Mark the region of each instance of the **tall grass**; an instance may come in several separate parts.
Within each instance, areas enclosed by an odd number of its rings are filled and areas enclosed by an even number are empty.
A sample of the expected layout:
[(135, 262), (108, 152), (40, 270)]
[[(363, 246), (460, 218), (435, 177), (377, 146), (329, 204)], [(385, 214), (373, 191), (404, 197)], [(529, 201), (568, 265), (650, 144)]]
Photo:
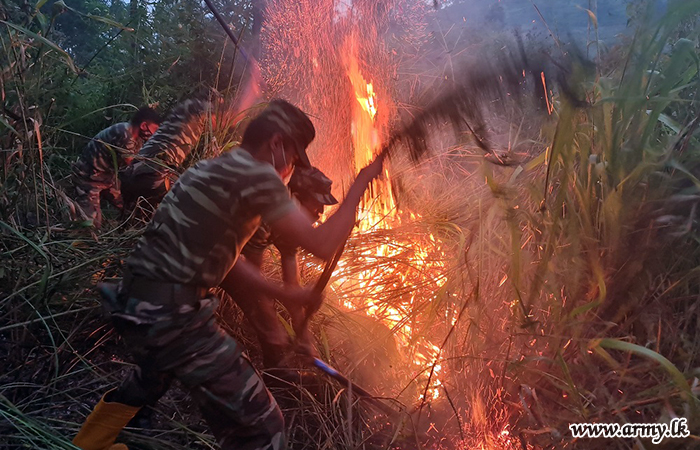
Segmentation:
[[(542, 124), (537, 143), (510, 142), (521, 149), (531, 147), (523, 163), (508, 169), (487, 164), (476, 170), (467, 150), (451, 149), (393, 183), (409, 196), (399, 204), (421, 214), (418, 224), (362, 235), (348, 245), (349, 256), (338, 277), (350, 277), (370, 270), (377, 274), (364, 289), (338, 290), (338, 303), (362, 296), (385, 307), (404, 308), (407, 296), (418, 294), (404, 317), (419, 338), (426, 338), (443, 348), (436, 362), (426, 364), (425, 374), (437, 363), (442, 366), (440, 396), (432, 402), (415, 401), (415, 391), (377, 386), (379, 392), (399, 398), (423, 411), (439, 436), (494, 448), (521, 448), (525, 445), (623, 448), (648, 446), (648, 441), (573, 441), (567, 424), (578, 422), (666, 422), (674, 417), (686, 417), (693, 433), (699, 429), (698, 402), (697, 265), (700, 260), (697, 231), (698, 174), (697, 107), (699, 57), (696, 24), (700, 2), (679, 3), (660, 19), (650, 10), (633, 37), (595, 63), (574, 60), (567, 78), (568, 92), (552, 92), (553, 116)], [(435, 272), (420, 274), (425, 283), (407, 282), (399, 289), (385, 272), (388, 265), (411, 263), (400, 254), (392, 261), (366, 257), (375, 245), (425, 236), (430, 230), (446, 251), (443, 289), (434, 288)], [(400, 329), (390, 325), (352, 359), (338, 362), (346, 370), (354, 371), (380, 347), (396, 345), (383, 340)], [(333, 328), (342, 308), (325, 310), (329, 318), (319, 326)], [(346, 346), (336, 339), (334, 355), (344, 355)], [(348, 325), (361, 335), (366, 325)], [(412, 380), (424, 388), (427, 377)], [(692, 438), (678, 445), (694, 445)]]
[[(554, 121), (552, 129), (542, 128), (546, 151), (520, 167), (503, 173), (485, 165), (487, 181), (498, 201), (504, 222), (500, 226), (504, 241), (487, 249), (510, 254), (500, 298), (509, 299), (512, 310), (504, 376), (512, 380), (509, 402), (515, 402), (521, 432), (539, 445), (570, 440), (566, 424), (573, 422), (657, 422), (678, 416), (687, 417), (693, 431), (700, 427), (694, 369), (697, 365), (695, 317), (697, 284), (696, 269), (699, 258), (696, 219), (698, 154), (695, 98), (699, 89), (697, 35), (688, 24), (697, 21), (699, 2), (683, 2), (661, 19), (649, 15), (625, 50), (622, 58), (610, 71), (579, 63), (569, 77), (578, 99), (560, 95), (554, 98)], [(606, 444), (624, 449), (630, 443), (617, 440)], [(597, 443), (580, 441), (575, 444), (586, 449)]]
[[(570, 440), (569, 422), (654, 422), (687, 416), (694, 434), (698, 429), (698, 266), (699, 258), (696, 212), (700, 187), (697, 129), (698, 56), (695, 23), (700, 4), (688, 0), (660, 19), (651, 17), (632, 39), (593, 66), (577, 63), (568, 80), (576, 99), (553, 93), (554, 110), (535, 135), (523, 137), (517, 120), (508, 145), (522, 153), (523, 163), (510, 167), (494, 167), (463, 146), (453, 147), (413, 170), (393, 161), (400, 206), (419, 215), (390, 230), (378, 230), (352, 238), (336, 279), (374, 270), (373, 278), (361, 290), (354, 283), (332, 285), (324, 308), (312, 324), (322, 355), (401, 412), (395, 421), (349, 394), (346, 387), (321, 378), (316, 384), (280, 389), (293, 448), (370, 448), (469, 445), (488, 448), (558, 447), (583, 448), (647, 446), (647, 442)], [(52, 131), (32, 125), (34, 110), (24, 108), (9, 134), (12, 144), (3, 148), (0, 237), (0, 356), (6, 370), (0, 376), (0, 447), (71, 448), (69, 440), (100, 395), (128, 369), (121, 346), (100, 318), (93, 282), (120, 276), (121, 263), (142, 230), (116, 226), (95, 242), (79, 232), (57, 229), (67, 218), (59, 188), (68, 166), (66, 157), (52, 147)], [(178, 449), (215, 446), (193, 406), (177, 388), (158, 404), (155, 431), (127, 430), (122, 440), (136, 447)], [(400, 322), (370, 319), (363, 308), (349, 314), (343, 302), (371, 300), (386, 317), (392, 307), (405, 312)], [(34, 51), (25, 35), (12, 28), (4, 41), (7, 59), (21, 64), (21, 51)], [(255, 345), (235, 309), (220, 310), (233, 334), (255, 353)], [(230, 136), (211, 131), (192, 159), (210, 156), (230, 144)], [(428, 341), (438, 347), (418, 368), (409, 364)], [(385, 244), (399, 248), (391, 260), (367, 253)], [(388, 266), (403, 265), (403, 278), (385, 277)], [(319, 274), (316, 263), (304, 267), (304, 279), (311, 281)], [(66, 62), (55, 49), (52, 70), (65, 70)], [(414, 333), (406, 342), (398, 338), (401, 326), (409, 324)], [(416, 259), (416, 241), (429, 256)], [(36, 72), (34, 84), (45, 75)]]
[[(19, 23), (1, 22), (0, 27), (0, 71), (3, 108), (0, 112), (0, 361), (3, 368), (0, 374), (0, 448), (75, 448), (69, 443), (83, 419), (107, 388), (116, 384), (130, 367), (114, 333), (101, 316), (97, 293), (93, 288), (97, 282), (121, 277), (123, 259), (128, 255), (143, 230), (142, 224), (126, 225), (115, 220), (115, 211), (105, 211), (107, 220), (98, 240), (83, 228), (84, 224), (72, 220), (71, 207), (70, 165), (89, 140), (104, 125), (105, 115), (111, 115), (115, 123), (137, 108), (129, 104), (102, 106), (82, 115), (90, 97), (57, 105), (55, 100), (74, 99), (80, 85), (75, 60), (54, 42), (40, 9), (46, 2), (37, 2), (31, 9), (14, 11)], [(190, 448), (193, 441), (212, 447), (214, 439), (203, 431), (192, 406), (180, 391), (165, 398), (162, 420), (168, 423), (164, 430), (148, 434), (126, 433), (128, 440), (154, 448)], [(209, 157), (223, 150), (235, 138), (236, 130), (228, 127), (248, 114), (244, 111), (237, 117), (226, 117), (226, 122), (215, 129), (209, 127), (201, 143), (210, 153), (197, 149), (196, 158)], [(234, 98), (236, 81), (232, 78), (216, 86)], [(76, 134), (75, 129), (88, 130), (89, 135)], [(143, 92), (143, 100), (150, 103), (148, 92)]]

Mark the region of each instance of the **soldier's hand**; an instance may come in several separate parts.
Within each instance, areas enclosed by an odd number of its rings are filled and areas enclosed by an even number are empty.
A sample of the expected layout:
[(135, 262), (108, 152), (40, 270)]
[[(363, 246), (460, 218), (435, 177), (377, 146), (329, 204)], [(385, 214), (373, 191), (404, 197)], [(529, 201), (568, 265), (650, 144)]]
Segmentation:
[(387, 153), (382, 153), (376, 157), (374, 161), (361, 170), (358, 176), (367, 176), (369, 181), (373, 180), (381, 174), (383, 169), (383, 164)]
[(285, 298), (281, 300), (282, 302), (288, 310), (293, 309), (304, 308), (322, 303), (322, 294), (315, 292), (312, 288), (307, 288), (288, 286), (285, 293)]
[[(313, 363), (314, 358), (320, 357), (320, 355), (308, 336), (303, 339), (298, 338), (294, 345), (294, 350), (296, 354), (305, 357), (307, 363)], [(311, 336), (310, 335), (307, 331), (307, 335)]]
[(290, 290), (294, 290), (297, 292), (292, 292), (292, 299), (288, 302), (282, 302), (285, 307), (288, 311), (291, 317), (293, 327), (296, 335), (296, 339), (294, 347), (296, 353), (312, 359), (319, 356), (319, 355), (313, 344), (313, 339), (311, 334), (305, 326), (307, 312), (317, 310), (322, 301), (322, 295), (316, 292), (312, 289), (306, 289), (298, 287), (289, 287)]

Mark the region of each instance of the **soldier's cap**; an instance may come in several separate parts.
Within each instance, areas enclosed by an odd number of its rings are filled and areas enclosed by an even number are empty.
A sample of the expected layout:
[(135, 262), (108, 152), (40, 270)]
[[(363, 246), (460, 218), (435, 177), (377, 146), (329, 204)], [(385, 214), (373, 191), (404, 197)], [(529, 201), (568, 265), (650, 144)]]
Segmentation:
[(338, 200), (332, 195), (331, 191), (332, 181), (316, 167), (297, 167), (294, 172), (289, 182), (288, 186), (291, 192), (304, 196), (309, 196), (324, 205), (333, 205), (338, 203)]
[(311, 164), (305, 150), (315, 137), (315, 129), (309, 117), (300, 109), (285, 100), (279, 99), (275, 99), (270, 101), (267, 107), (257, 116), (256, 120), (263, 120), (267, 122), (280, 132), (294, 144), (299, 157), (299, 162), (297, 165), (302, 167), (311, 168)]

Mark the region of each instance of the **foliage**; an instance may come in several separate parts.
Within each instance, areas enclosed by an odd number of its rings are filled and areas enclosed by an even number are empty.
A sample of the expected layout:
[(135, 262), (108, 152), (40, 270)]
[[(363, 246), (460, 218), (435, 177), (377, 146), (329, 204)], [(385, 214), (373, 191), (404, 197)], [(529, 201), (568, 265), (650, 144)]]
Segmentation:
[[(550, 132), (544, 127), (546, 151), (514, 171), (500, 175), (487, 167), (487, 179), (502, 208), (511, 245), (508, 278), (513, 324), (514, 354), (507, 371), (520, 384), (519, 393), (522, 409), (521, 426), (539, 428), (548, 438), (535, 437), (535, 442), (558, 441), (566, 432), (566, 423), (589, 421), (627, 421), (654, 422), (678, 415), (688, 418), (692, 430), (700, 426), (697, 395), (690, 388), (699, 359), (693, 343), (698, 339), (693, 317), (685, 313), (695, 310), (697, 285), (696, 269), (700, 254), (695, 206), (698, 198), (697, 116), (695, 100), (700, 89), (698, 35), (693, 26), (700, 11), (699, 2), (684, 2), (659, 20), (651, 7), (623, 57), (608, 71), (582, 64), (570, 76), (579, 87), (577, 99), (561, 95), (554, 102), (556, 121)], [(657, 399), (643, 402), (651, 394)], [(635, 419), (625, 413), (636, 412)]]
[[(97, 132), (113, 123), (128, 119), (128, 114), (143, 104), (155, 104), (164, 113), (177, 101), (191, 94), (200, 86), (217, 86), (224, 91), (234, 86), (241, 68), (234, 65), (235, 51), (205, 6), (196, 1), (162, 2), (150, 6), (136, 0), (130, 2), (97, 0), (64, 2), (50, 0), (32, 4), (21, 2), (3, 7), (2, 33), (0, 37), (3, 111), (0, 115), (0, 125), (3, 129), (3, 163), (0, 187), (1, 219), (9, 220), (11, 215), (22, 224), (48, 223), (47, 216), (60, 212), (61, 181), (50, 177), (64, 175), (71, 161)], [(250, 4), (242, 2), (226, 2), (221, 11), (235, 29), (242, 33), (250, 23)], [(55, 165), (61, 171), (51, 174), (43, 172)], [(41, 191), (33, 191), (33, 186), (42, 186)]]
[[(518, 111), (527, 118), (504, 141), (523, 162), (507, 169), (479, 163), (468, 147), (457, 145), (413, 170), (396, 164), (402, 207), (417, 212), (418, 218), (395, 229), (380, 230), (351, 239), (338, 277), (370, 272), (383, 275), (400, 263), (408, 268), (387, 278), (363, 279), (362, 289), (336, 285), (314, 326), (322, 353), (358, 378), (381, 371), (377, 387), (406, 405), (394, 428), (375, 419), (383, 416), (365, 403), (351, 401), (344, 387), (325, 381), (312, 388), (278, 389), (292, 396), (285, 404), (291, 439), (298, 448), (383, 448), (393, 436), (439, 443), (443, 437), (474, 447), (522, 448), (522, 444), (589, 449), (600, 442), (570, 442), (567, 425), (575, 421), (662, 422), (674, 416), (689, 417), (694, 433), (698, 430), (697, 378), (700, 362), (697, 297), (700, 254), (697, 214), (700, 192), (698, 146), (698, 1), (676, 2), (663, 18), (645, 7), (629, 11), (636, 35), (592, 64), (574, 64), (569, 83), (578, 97), (551, 93), (552, 117), (540, 124), (529, 110)], [(121, 262), (143, 229), (119, 225), (93, 241), (78, 230), (66, 229), (65, 179), (71, 160), (89, 137), (143, 103), (161, 102), (161, 110), (199, 85), (234, 86), (233, 51), (199, 2), (165, 0), (153, 3), (90, 0), (1, 3), (2, 161), (0, 177), (0, 358), (7, 369), (0, 376), (0, 435), (12, 444), (42, 448), (71, 448), (68, 439), (107, 386), (114, 385), (129, 366), (122, 359), (124, 351), (99, 316), (93, 282), (120, 277)], [(181, 390), (174, 390), (158, 405), (158, 432), (126, 432), (123, 436), (130, 444), (175, 449), (215, 445)], [(365, 301), (368, 292), (374, 297), (371, 307), (387, 313), (404, 308), (394, 328), (343, 312), (343, 300)], [(414, 352), (427, 342), (434, 344), (418, 374), (397, 366), (400, 351)], [(237, 32), (250, 25), (250, 3), (219, 2)], [(224, 302), (223, 316), (233, 334), (249, 348), (256, 348), (238, 313)], [(396, 246), (392, 260), (368, 253), (378, 246)], [(464, 49), (461, 36), (445, 43), (447, 54)], [(593, 11), (581, 13), (582, 28), (599, 23)], [(501, 47), (501, 36), (483, 35), (480, 39)], [(316, 265), (309, 264), (304, 274), (307, 281), (317, 276)], [(398, 331), (408, 325), (415, 335), (399, 340)], [(623, 449), (631, 443), (619, 440), (605, 444)], [(440, 394), (435, 401), (423, 401), (428, 391)]]

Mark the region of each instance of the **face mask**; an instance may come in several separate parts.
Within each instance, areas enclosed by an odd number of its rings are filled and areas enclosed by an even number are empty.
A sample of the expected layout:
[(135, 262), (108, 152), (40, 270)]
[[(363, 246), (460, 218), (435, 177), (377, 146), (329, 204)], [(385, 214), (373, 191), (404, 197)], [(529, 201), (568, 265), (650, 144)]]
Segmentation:
[[(289, 167), (286, 158), (286, 153), (283, 146), (279, 145), (278, 149), (281, 148), (283, 159), (283, 164), (282, 168)], [(278, 169), (276, 165), (276, 160), (275, 155), (277, 148), (271, 152), (271, 163), (277, 172)], [(285, 177), (281, 177), (284, 184), (287, 185), (293, 173), (293, 167)]]
[[(284, 184), (287, 185), (289, 182), (293, 173), (293, 167), (291, 167), (291, 170), (289, 170), (288, 174), (282, 178)], [(282, 150), (283, 162), (283, 168), (285, 169), (289, 166), (286, 157), (286, 152), (283, 146), (281, 146)]]
[(271, 157), (272, 161), (271, 162), (274, 168), (277, 170), (275, 155), (276, 151), (281, 147), (282, 148), (282, 152), (284, 165), (286, 167), (287, 164), (286, 159), (286, 155), (283, 146), (278, 146), (278, 147), (274, 149), (271, 153)]

